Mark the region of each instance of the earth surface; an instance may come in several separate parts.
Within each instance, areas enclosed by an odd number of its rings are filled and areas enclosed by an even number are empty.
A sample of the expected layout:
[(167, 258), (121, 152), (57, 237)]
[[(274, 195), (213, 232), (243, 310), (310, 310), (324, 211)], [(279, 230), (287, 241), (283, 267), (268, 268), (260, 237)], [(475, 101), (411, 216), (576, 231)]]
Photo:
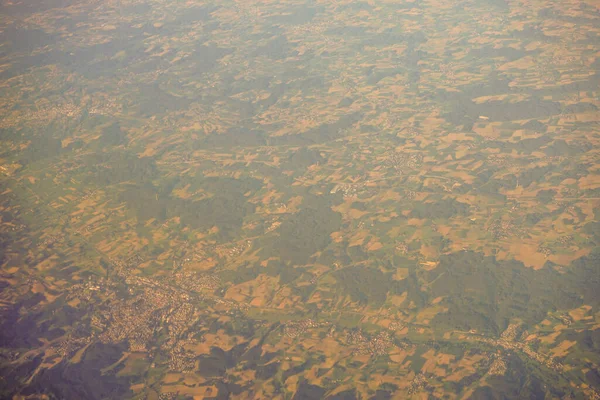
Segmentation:
[(221, 0), (1, 0), (0, 13), (0, 398), (19, 399), (600, 399), (600, 6), (595, 0), (412, 0)]

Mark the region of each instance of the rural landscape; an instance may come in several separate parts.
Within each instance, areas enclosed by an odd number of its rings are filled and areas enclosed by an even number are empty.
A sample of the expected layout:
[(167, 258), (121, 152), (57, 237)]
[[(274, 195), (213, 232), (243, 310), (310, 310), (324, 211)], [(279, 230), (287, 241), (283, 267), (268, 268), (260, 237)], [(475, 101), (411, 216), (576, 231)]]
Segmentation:
[(0, 4), (0, 399), (331, 399), (600, 399), (600, 4), (593, 0), (221, 0), (2, 0)]

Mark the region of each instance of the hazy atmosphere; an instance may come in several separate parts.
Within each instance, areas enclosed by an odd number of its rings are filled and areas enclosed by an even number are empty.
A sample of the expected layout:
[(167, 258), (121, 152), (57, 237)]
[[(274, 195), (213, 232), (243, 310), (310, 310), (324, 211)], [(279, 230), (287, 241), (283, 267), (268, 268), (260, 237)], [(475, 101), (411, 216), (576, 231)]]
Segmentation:
[(219, 0), (0, 0), (0, 399), (133, 399), (164, 400), (202, 399), (359, 400), (412, 399), (600, 399), (600, 3), (596, 0)]

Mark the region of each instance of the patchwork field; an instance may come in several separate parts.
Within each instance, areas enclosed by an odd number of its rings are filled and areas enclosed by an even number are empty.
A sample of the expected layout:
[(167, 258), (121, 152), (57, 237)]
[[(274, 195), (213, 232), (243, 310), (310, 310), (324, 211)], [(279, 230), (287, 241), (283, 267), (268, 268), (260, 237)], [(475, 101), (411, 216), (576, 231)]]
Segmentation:
[(118, 0), (15, 0), (0, 4), (0, 397), (10, 399), (497, 399), (504, 398), (600, 399), (600, 10), (596, 1), (430, 0), (404, 1), (311, 0), (211, 1)]

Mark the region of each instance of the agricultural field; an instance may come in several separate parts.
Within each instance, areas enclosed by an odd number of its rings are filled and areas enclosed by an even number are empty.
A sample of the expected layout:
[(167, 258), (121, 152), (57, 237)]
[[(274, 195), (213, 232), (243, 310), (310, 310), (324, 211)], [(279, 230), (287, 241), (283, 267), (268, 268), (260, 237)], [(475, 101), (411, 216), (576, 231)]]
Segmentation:
[(221, 0), (1, 0), (0, 5), (0, 398), (13, 399), (517, 399), (600, 399), (600, 5), (594, 0), (531, 1), (505, 0)]

